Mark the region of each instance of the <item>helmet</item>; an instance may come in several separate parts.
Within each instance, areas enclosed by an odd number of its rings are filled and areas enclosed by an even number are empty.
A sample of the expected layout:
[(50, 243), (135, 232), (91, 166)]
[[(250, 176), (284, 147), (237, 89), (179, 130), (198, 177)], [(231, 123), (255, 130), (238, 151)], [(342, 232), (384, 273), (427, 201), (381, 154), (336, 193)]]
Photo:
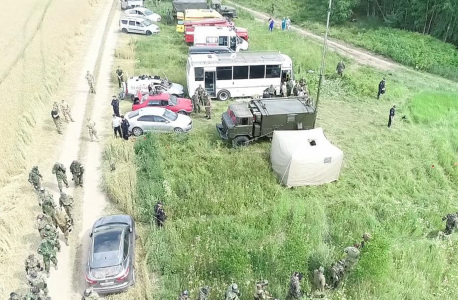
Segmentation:
[(30, 271), (29, 275), (34, 278), (38, 277), (37, 276), (37, 274), (36, 270), (30, 270)]
[(92, 292), (92, 288), (88, 288), (83, 292), (85, 293), (83, 293), (85, 297), (90, 296)]
[(32, 287), (31, 290), (33, 294), (39, 294), (40, 293), (40, 289), (39, 288), (35, 286), (36, 287)]
[(368, 241), (369, 240), (372, 238), (370, 234), (368, 233), (364, 233), (362, 237), (364, 240), (364, 241)]
[(33, 169), (34, 170), (38, 169), (38, 166), (33, 166), (32, 170)]
[(188, 291), (186, 290), (184, 290), (182, 294), (184, 295), (188, 295)]
[(30, 254), (28, 257), (28, 259), (34, 259), (34, 254)]
[(10, 298), (16, 297), (19, 295), (17, 293), (13, 292), (10, 293)]
[(45, 190), (44, 186), (43, 188), (42, 186), (40, 189), (41, 192), (44, 192)]
[(256, 289), (258, 289), (258, 290), (262, 289), (262, 287), (260, 283), (256, 284)]
[(46, 230), (51, 230), (51, 226), (48, 224), (46, 224), (44, 228)]
[(233, 291), (234, 289), (234, 291), (237, 290), (238, 290), (238, 285), (235, 283), (234, 282), (231, 286)]

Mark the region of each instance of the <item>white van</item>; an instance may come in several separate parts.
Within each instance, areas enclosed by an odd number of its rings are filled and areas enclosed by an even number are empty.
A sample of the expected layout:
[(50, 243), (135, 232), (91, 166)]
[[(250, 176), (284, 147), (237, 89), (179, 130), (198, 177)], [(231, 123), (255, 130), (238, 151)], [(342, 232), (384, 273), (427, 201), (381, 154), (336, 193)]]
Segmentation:
[(124, 10), (136, 7), (144, 7), (144, 0), (121, 0), (121, 9), (125, 9)]
[(134, 17), (122, 16), (119, 22), (120, 30), (125, 33), (134, 33), (150, 35), (154, 33), (159, 33), (160, 31), (159, 27), (151, 22), (150, 20), (144, 18), (138, 17)]
[(194, 30), (194, 46), (225, 46), (237, 52), (241, 50), (248, 50), (248, 42), (237, 36), (237, 35), (234, 29), (230, 27), (212, 26), (196, 26)]

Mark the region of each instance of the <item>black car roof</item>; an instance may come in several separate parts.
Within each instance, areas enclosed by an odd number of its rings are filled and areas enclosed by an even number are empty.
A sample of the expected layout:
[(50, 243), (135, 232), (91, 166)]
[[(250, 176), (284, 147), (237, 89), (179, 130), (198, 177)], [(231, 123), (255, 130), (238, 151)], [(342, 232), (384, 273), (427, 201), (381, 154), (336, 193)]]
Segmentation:
[(127, 215), (109, 215), (111, 216), (107, 216), (99, 218), (94, 224), (94, 228), (110, 224), (125, 224), (131, 226), (133, 225), (133, 220), (131, 216)]

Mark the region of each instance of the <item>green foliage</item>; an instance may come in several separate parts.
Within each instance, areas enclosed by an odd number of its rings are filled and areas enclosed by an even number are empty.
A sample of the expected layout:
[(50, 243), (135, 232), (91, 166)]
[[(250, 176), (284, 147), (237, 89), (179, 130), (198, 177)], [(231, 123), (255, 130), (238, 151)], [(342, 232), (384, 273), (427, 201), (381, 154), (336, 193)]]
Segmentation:
[(411, 100), (410, 107), (412, 117), (415, 122), (431, 125), (435, 123), (440, 122), (450, 125), (457, 125), (458, 115), (458, 95), (455, 93), (448, 93), (444, 92), (430, 93), (425, 92), (417, 95)]

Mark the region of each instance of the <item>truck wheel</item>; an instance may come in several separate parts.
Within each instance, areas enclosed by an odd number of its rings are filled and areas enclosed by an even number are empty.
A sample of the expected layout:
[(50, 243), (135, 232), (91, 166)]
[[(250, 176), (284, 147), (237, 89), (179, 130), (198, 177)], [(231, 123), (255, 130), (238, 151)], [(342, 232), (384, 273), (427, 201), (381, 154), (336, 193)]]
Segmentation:
[(135, 136), (139, 136), (143, 134), (143, 130), (141, 128), (137, 127), (136, 127), (132, 129), (132, 134)]
[(122, 32), (124, 33), (128, 33), (127, 29), (126, 28), (122, 28)]
[(226, 90), (222, 90), (218, 92), (217, 96), (218, 100), (223, 101), (227, 101), (230, 97), (230, 92)]
[(152, 32), (148, 30), (147, 32), (146, 30), (146, 35), (149, 36), (153, 33)]
[(247, 146), (249, 141), (249, 138), (246, 136), (237, 136), (232, 140), (232, 144), (233, 148), (237, 148)]

